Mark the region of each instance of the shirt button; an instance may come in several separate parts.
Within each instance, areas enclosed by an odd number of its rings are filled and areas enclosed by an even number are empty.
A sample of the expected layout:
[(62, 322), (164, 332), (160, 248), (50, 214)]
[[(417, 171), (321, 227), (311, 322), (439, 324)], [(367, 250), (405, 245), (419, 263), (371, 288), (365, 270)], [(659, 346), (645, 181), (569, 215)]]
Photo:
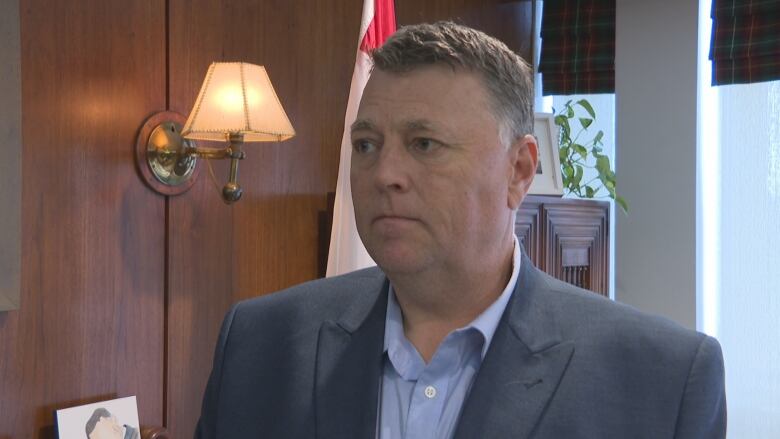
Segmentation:
[(424, 393), (427, 398), (431, 399), (435, 397), (437, 392), (434, 386), (428, 386), (424, 389)]

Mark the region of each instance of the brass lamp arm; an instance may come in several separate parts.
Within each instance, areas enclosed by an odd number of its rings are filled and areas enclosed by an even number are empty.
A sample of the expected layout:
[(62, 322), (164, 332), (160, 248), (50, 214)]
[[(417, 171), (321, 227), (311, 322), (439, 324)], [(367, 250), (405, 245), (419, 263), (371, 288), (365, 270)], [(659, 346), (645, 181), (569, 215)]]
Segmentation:
[(245, 158), (245, 154), (239, 147), (237, 148), (232, 145), (226, 148), (206, 148), (195, 146), (194, 147), (190, 146), (184, 147), (183, 156), (192, 156), (207, 159), (226, 159), (228, 158), (241, 160)]
[(204, 148), (196, 146), (186, 146), (183, 150), (180, 160), (184, 161), (188, 160), (192, 157), (198, 157), (206, 159), (231, 159), (229, 178), (222, 190), (222, 196), (224, 201), (229, 204), (239, 200), (242, 194), (242, 190), (240, 186), (237, 182), (238, 176), (238, 168), (239, 160), (245, 159), (245, 154), (242, 149), (243, 139), (237, 136), (229, 136), (230, 145), (226, 148), (221, 149), (209, 148)]

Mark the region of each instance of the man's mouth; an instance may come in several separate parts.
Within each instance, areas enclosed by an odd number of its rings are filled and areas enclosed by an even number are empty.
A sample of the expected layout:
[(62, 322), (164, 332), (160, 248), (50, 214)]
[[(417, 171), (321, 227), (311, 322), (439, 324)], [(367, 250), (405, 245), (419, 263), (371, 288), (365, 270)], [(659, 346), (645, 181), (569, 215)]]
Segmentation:
[(383, 214), (374, 218), (373, 223), (378, 224), (396, 224), (400, 225), (405, 223), (418, 221), (418, 219), (411, 217), (402, 215), (392, 214)]

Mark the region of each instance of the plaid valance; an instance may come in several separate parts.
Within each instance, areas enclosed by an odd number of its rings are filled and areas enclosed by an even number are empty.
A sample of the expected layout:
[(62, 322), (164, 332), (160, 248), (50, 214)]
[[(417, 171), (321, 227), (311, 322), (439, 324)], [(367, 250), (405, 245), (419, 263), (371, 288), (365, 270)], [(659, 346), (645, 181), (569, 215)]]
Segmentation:
[(539, 69), (542, 74), (543, 95), (554, 95), (614, 93), (615, 23), (615, 0), (544, 0), (543, 5), (541, 36), (542, 40)]
[(780, 79), (780, 0), (713, 0), (711, 14), (713, 20), (711, 46), (709, 57), (712, 61), (712, 85), (719, 85), (760, 82)]

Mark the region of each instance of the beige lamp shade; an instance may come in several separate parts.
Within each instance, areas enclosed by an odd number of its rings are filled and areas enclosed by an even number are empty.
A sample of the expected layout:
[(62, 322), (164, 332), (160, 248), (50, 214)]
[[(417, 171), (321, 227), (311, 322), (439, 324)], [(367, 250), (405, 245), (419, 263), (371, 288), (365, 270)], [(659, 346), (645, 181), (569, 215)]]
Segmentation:
[(280, 141), (293, 137), (295, 132), (274, 90), (264, 67), (242, 62), (214, 62), (209, 68), (194, 106), (182, 130), (182, 134), (185, 138), (202, 140), (226, 141), (229, 135), (242, 135), (245, 142)]

